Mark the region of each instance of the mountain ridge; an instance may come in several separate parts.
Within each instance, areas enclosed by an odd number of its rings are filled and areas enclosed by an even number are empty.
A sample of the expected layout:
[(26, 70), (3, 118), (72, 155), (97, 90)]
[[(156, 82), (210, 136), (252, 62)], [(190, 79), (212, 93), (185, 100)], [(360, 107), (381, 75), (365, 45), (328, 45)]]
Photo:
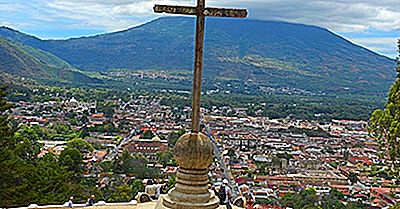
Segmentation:
[[(41, 38), (34, 35), (31, 35), (5, 25), (0, 26), (0, 35), (4, 37), (9, 37), (10, 35), (5, 34), (4, 31), (9, 31), (9, 33), (13, 33), (24, 36), (33, 40), (40, 41), (68, 41), (78, 39), (84, 39), (100, 37), (114, 34), (118, 34), (128, 32), (147, 25), (151, 23), (160, 19), (167, 18), (189, 18), (187, 17), (175, 17), (169, 16), (171, 17), (166, 17), (156, 18), (142, 24), (128, 28), (123, 30), (111, 32), (107, 32), (96, 34), (67, 38), (53, 39), (52, 38), (46, 39)], [(282, 21), (267, 20), (249, 19), (250, 21), (259, 22), (265, 22), (279, 24), (285, 24), (303, 26), (308, 27), (312, 27), (320, 29), (325, 30), (330, 33), (341, 38), (349, 43), (359, 47), (377, 55), (386, 58), (390, 60), (395, 61), (395, 59), (389, 57), (383, 54), (381, 54), (365, 47), (342, 36), (329, 29), (324, 27), (306, 24), (300, 23), (294, 23)], [(15, 40), (22, 43), (25, 41), (14, 39)]]
[[(50, 38), (46, 39), (41, 38), (34, 35), (31, 35), (5, 25), (0, 26), (0, 35), (5, 36), (8, 35), (1, 34), (2, 30), (8, 30), (25, 36), (39, 41), (67, 41), (77, 39), (82, 39), (99, 37), (114, 34), (124, 33), (147, 25), (159, 19), (168, 18), (189, 18), (187, 17), (176, 17), (171, 16), (167, 17), (156, 18), (136, 26), (130, 27), (126, 29), (112, 32), (105, 32), (97, 34), (86, 35), (75, 37), (55, 39)], [(252, 19), (248, 19), (251, 21), (258, 22), (256, 21), (262, 22), (266, 22), (280, 24), (299, 25), (297, 26), (314, 27), (320, 29), (325, 30), (330, 33), (341, 38), (349, 43), (364, 49), (379, 56), (386, 58), (390, 60), (395, 61), (395, 59), (389, 57), (367, 48), (342, 36), (327, 28), (322, 27), (308, 24), (298, 23), (293, 23), (284, 21), (266, 20)], [(228, 19), (227, 17), (222, 19)]]
[[(285, 22), (254, 20), (237, 20), (209, 18), (206, 23), (206, 31), (204, 65), (204, 73), (206, 82), (211, 83), (211, 88), (225, 79), (238, 80), (238, 82), (255, 84), (266, 87), (287, 87), (315, 91), (339, 93), (366, 94), (386, 94), (387, 90), (395, 77), (394, 60), (357, 45), (327, 29), (316, 26)], [(194, 18), (182, 17), (163, 17), (151, 21), (139, 26), (117, 32), (85, 37), (62, 40), (41, 40), (34, 37), (0, 31), (0, 36), (7, 36), (12, 39), (21, 41), (25, 44), (52, 53), (68, 62), (79, 69), (93, 71), (107, 71), (111, 69), (123, 69), (142, 70), (151, 69), (191, 71), (193, 63), (194, 31)]]

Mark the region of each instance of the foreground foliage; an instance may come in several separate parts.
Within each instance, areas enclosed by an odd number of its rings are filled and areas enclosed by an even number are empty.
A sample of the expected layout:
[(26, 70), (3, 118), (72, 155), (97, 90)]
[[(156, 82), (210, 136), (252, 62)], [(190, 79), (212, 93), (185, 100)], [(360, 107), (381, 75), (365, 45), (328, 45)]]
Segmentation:
[[(386, 105), (384, 109), (379, 109), (374, 111), (369, 121), (369, 131), (371, 136), (378, 141), (387, 148), (390, 157), (392, 161), (391, 170), (394, 176), (398, 178), (400, 177), (400, 144), (399, 140), (400, 136), (400, 54), (396, 62), (398, 63), (397, 70), (398, 74), (397, 78), (395, 82), (390, 89), (388, 96), (388, 100)], [(400, 52), (400, 40), (398, 41), (399, 47), (399, 54)]]
[[(74, 196), (75, 202), (85, 202), (86, 198), (92, 194), (95, 194), (97, 200), (115, 201), (128, 201), (134, 198), (138, 191), (143, 191), (143, 185), (140, 179), (130, 184), (125, 184), (119, 176), (113, 176), (112, 179), (113, 184), (106, 188), (100, 189), (95, 185), (97, 180), (93, 178), (83, 177), (83, 154), (93, 151), (92, 145), (79, 138), (69, 140), (67, 148), (61, 152), (59, 157), (50, 152), (39, 158), (37, 157), (40, 152), (42, 147), (38, 142), (40, 140), (48, 140), (51, 134), (38, 126), (30, 126), (22, 125), (15, 127), (12, 125), (14, 121), (10, 120), (8, 116), (12, 106), (6, 99), (5, 87), (0, 87), (0, 202), (0, 206), (5, 208), (19, 206), (24, 206), (35, 203), (40, 205), (53, 204), (61, 204), (67, 201), (70, 196)], [(127, 160), (128, 165), (124, 165), (121, 161), (115, 162), (110, 162), (112, 168), (117, 168), (117, 165), (123, 164), (121, 169), (129, 169), (133, 167), (142, 170), (135, 170), (143, 178), (157, 175), (157, 171), (148, 171), (143, 162), (143, 158), (133, 158), (125, 154), (123, 159)], [(62, 131), (58, 131), (57, 136), (65, 137), (72, 133), (65, 126)], [(58, 125), (51, 130), (59, 130), (61, 126)], [(134, 163), (138, 163), (144, 166), (139, 166)]]

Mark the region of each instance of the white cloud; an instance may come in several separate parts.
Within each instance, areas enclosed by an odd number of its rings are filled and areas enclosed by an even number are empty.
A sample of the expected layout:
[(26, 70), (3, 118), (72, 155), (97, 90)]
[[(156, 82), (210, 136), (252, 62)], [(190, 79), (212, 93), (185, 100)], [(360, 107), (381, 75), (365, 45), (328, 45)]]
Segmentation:
[(162, 0), (138, 0), (134, 1), (130, 0), (53, 0), (46, 3), (47, 7), (57, 11), (57, 16), (77, 20), (86, 27), (102, 28), (108, 31), (120, 30), (137, 25), (143, 22), (143, 20), (148, 20), (157, 16), (153, 12), (153, 6), (158, 3), (165, 4), (178, 4), (176, 3), (188, 4), (187, 0), (178, 1)]
[(397, 43), (397, 39), (394, 37), (373, 37), (371, 38), (368, 37), (364, 38), (353, 38), (352, 40), (359, 43), (364, 44), (382, 44), (395, 45)]
[(8, 3), (4, 3), (0, 2), (0, 11), (3, 12), (17, 12), (19, 8), (20, 9), (22, 7), (16, 4)]
[[(302, 23), (323, 26), (339, 32), (358, 31), (363, 31), (372, 28), (380, 30), (400, 30), (400, 2), (397, 0), (382, 0), (378, 1), (364, 0), (316, 0), (312, 1), (298, 0), (239, 0), (235, 1), (227, 0), (208, 0), (206, 5), (213, 6), (223, 6), (248, 8), (250, 13), (250, 18), (269, 20), (277, 20)], [(107, 29), (115, 30), (118, 27), (126, 28), (132, 25), (132, 19), (152, 18), (156, 16), (152, 10), (153, 4), (194, 5), (196, 0), (45, 0), (46, 6), (59, 12), (58, 14), (82, 21), (85, 24), (97, 27), (101, 26)]]
[[(237, 7), (249, 8), (250, 18), (269, 20), (277, 20), (309, 24), (325, 27), (337, 32), (362, 31), (369, 29), (373, 29), (389, 31), (394, 30), (400, 30), (400, 4), (399, 0), (380, 0), (376, 1), (366, 0), (315, 0), (311, 1), (305, 0), (238, 0), (234, 1), (230, 0), (207, 0), (207, 5), (212, 6)], [(20, 6), (24, 6), (28, 5), (37, 10), (39, 8), (54, 19), (61, 18), (66, 18), (77, 21), (85, 27), (103, 28), (109, 31), (126, 28), (158, 16), (151, 11), (154, 4), (194, 5), (196, 0), (31, 0), (31, 4), (21, 0), (0, 0), (0, 11), (6, 11), (11, 12)], [(28, 9), (26, 11), (34, 14), (31, 16), (41, 16), (40, 12)]]
[(389, 57), (394, 58), (397, 56), (396, 50), (397, 48), (397, 41), (398, 37), (366, 37), (362, 38), (352, 38), (351, 40), (352, 42), (367, 48), (374, 51), (379, 52)]
[[(339, 32), (356, 31), (362, 31), (370, 28), (374, 28), (380, 30), (393, 30), (400, 29), (400, 1), (386, 0), (375, 1), (367, 0), (321, 0), (309, 1), (299, 0), (283, 1), (271, 0), (259, 1), (255, 0), (253, 1), (242, 1), (244, 6), (249, 7), (252, 17), (259, 19), (264, 19), (281, 20), (323, 26)], [(239, 3), (230, 3), (231, 6)]]

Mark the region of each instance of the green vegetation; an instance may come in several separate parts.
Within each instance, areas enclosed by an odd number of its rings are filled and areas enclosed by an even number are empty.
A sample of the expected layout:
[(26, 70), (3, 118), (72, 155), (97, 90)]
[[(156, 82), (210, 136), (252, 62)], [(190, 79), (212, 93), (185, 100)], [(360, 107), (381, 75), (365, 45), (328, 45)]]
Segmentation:
[[(64, 202), (70, 194), (83, 194), (82, 186), (77, 178), (74, 177), (75, 173), (68, 170), (68, 167), (61, 165), (62, 161), (58, 161), (55, 155), (49, 153), (38, 159), (36, 157), (40, 150), (37, 142), (40, 138), (33, 129), (37, 129), (34, 127), (22, 127), (17, 131), (10, 126), (11, 122), (7, 116), (10, 106), (5, 99), (5, 87), (0, 88), (0, 113), (1, 117), (0, 126), (1, 143), (0, 152), (0, 198), (1, 200), (0, 207), (7, 207), (23, 205), (34, 202), (39, 204), (60, 203)], [(67, 158), (67, 153), (63, 155)]]
[[(240, 93), (216, 93), (203, 96), (202, 104), (205, 108), (228, 106), (234, 108), (246, 108), (247, 115), (254, 116), (266, 116), (272, 118), (284, 118), (289, 117), (299, 119), (326, 121), (333, 119), (344, 119), (367, 120), (375, 109), (380, 108), (384, 106), (384, 101), (381, 97), (367, 96), (359, 96), (355, 98), (349, 95), (333, 96), (325, 95), (301, 95), (271, 94), (252, 92), (248, 94)], [(130, 90), (114, 86), (93, 88), (89, 87), (63, 87), (40, 85), (30, 85), (27, 87), (13, 86), (8, 97), (12, 101), (37, 101), (41, 102), (52, 101), (57, 101), (61, 98), (75, 98), (80, 101), (98, 101), (102, 112), (108, 114), (112, 114), (115, 104), (109, 102), (105, 103), (100, 101), (123, 99), (125, 101), (130, 98), (134, 99), (141, 95), (156, 97), (161, 99), (161, 104), (176, 107), (173, 111), (177, 112), (182, 111), (184, 107), (191, 105), (190, 93), (181, 93), (175, 92), (167, 93), (149, 84), (143, 84)], [(102, 125), (90, 128), (91, 131), (115, 133), (116, 129), (112, 123), (106, 122)], [(165, 80), (158, 82), (159, 88), (169, 88), (168, 83)], [(75, 121), (78, 123), (87, 120), (87, 116)], [(66, 120), (76, 120), (72, 113)], [(75, 137), (71, 136), (61, 140), (69, 140)], [(234, 114), (231, 112), (226, 112), (227, 117)], [(124, 129), (125, 124), (118, 124)]]
[[(369, 131), (371, 136), (378, 141), (383, 145), (387, 147), (389, 151), (389, 155), (392, 161), (391, 167), (391, 171), (394, 176), (398, 178), (400, 177), (400, 165), (399, 161), (400, 155), (400, 145), (399, 141), (400, 133), (400, 54), (397, 60), (398, 65), (397, 68), (398, 76), (395, 82), (390, 89), (388, 96), (388, 100), (384, 110), (379, 109), (374, 111), (369, 121)], [(398, 41), (399, 47), (399, 54), (400, 52), (400, 40)]]
[(143, 179), (148, 178), (152, 179), (157, 178), (160, 176), (160, 171), (156, 168), (151, 168), (147, 167), (148, 161), (144, 156), (140, 155), (138, 155), (132, 156), (128, 151), (124, 151), (121, 156), (117, 159), (114, 165), (114, 169), (115, 173), (120, 174), (129, 174), (134, 176), (139, 179)]
[[(75, 196), (75, 202), (84, 202), (91, 194), (95, 194), (97, 200), (114, 201), (127, 201), (132, 200), (139, 191), (143, 191), (144, 186), (140, 180), (136, 180), (127, 185), (122, 179), (120, 174), (128, 174), (136, 176), (138, 179), (159, 177), (159, 172), (156, 168), (147, 168), (147, 160), (142, 156), (133, 156), (125, 152), (118, 160), (111, 162), (104, 162), (98, 165), (102, 172), (115, 172), (115, 174), (111, 173), (110, 180), (111, 184), (104, 188), (98, 188), (97, 183), (95, 178), (83, 176), (84, 168), (83, 160), (85, 155), (93, 151), (93, 146), (82, 139), (76, 137), (80, 132), (73, 132), (70, 127), (60, 124), (55, 124), (50, 127), (42, 128), (38, 126), (31, 126), (21, 125), (18, 127), (13, 127), (14, 121), (9, 118), (10, 108), (13, 106), (7, 101), (6, 96), (5, 87), (0, 87), (0, 185), (0, 207), (6, 208), (26, 205), (32, 203), (43, 205), (50, 204), (62, 204), (67, 201), (70, 196)], [(67, 142), (67, 146), (58, 157), (51, 150), (47, 153), (40, 153), (42, 146), (37, 141), (55, 139), (56, 136), (62, 139), (69, 139), (70, 135), (76, 136)]]
[(83, 74), (66, 62), (47, 52), (24, 45), (20, 43), (14, 42), (0, 36), (0, 57), (3, 57), (0, 61), (0, 72), (14, 76), (34, 79), (49, 84), (58, 84), (79, 83), (83, 84), (88, 83), (101, 83), (101, 81), (90, 77)]
[(288, 207), (294, 208), (311, 209), (334, 209), (332, 208), (341, 209), (360, 209), (367, 208), (367, 206), (360, 204), (354, 203), (350, 203), (345, 205), (340, 201), (344, 201), (344, 195), (337, 190), (333, 188), (328, 195), (321, 197), (317, 196), (315, 189), (311, 188), (303, 190), (298, 194), (288, 194), (282, 197), (279, 201), (283, 206)]
[(88, 153), (93, 151), (94, 149), (92, 145), (84, 140), (79, 138), (78, 138), (68, 141), (68, 147), (75, 149), (82, 153)]
[(182, 135), (186, 133), (186, 130), (182, 130), (178, 131), (175, 131), (168, 134), (166, 138), (167, 138), (168, 143), (171, 149), (172, 148), (175, 146), (175, 145), (177, 141)]
[(92, 131), (102, 133), (117, 133), (118, 131), (114, 124), (111, 122), (104, 122), (103, 124), (88, 128), (88, 131)]
[(317, 129), (311, 129), (301, 128), (293, 127), (289, 127), (289, 129), (285, 129), (279, 130), (277, 131), (285, 133), (300, 134), (305, 134), (310, 137), (325, 137), (327, 138), (332, 137), (329, 133), (322, 129), (321, 128)]
[(155, 136), (152, 131), (147, 131), (143, 132), (143, 134), (139, 137), (142, 139), (152, 139), (154, 136), (155, 138)]
[[(253, 95), (239, 94), (213, 94), (211, 95), (205, 95), (202, 99), (202, 105), (207, 108), (214, 106), (220, 107), (225, 106), (247, 108), (247, 113), (251, 116), (267, 116), (271, 118), (283, 118), (290, 117), (300, 119), (327, 121), (334, 119), (343, 119), (366, 120), (370, 117), (371, 112), (375, 109), (384, 106), (383, 102), (380, 98), (364, 97), (353, 98), (349, 96), (334, 97), (330, 96), (316, 96), (294, 95), (269, 95), (257, 94)], [(182, 108), (191, 104), (190, 95), (186, 94), (163, 94), (161, 103), (173, 107)], [(311, 131), (310, 135), (316, 135), (315, 131)], [(232, 113), (227, 112), (226, 115), (231, 116)], [(320, 131), (316, 131), (321, 134), (326, 135)]]
[(173, 156), (173, 153), (170, 151), (166, 151), (162, 152), (158, 152), (157, 154), (158, 162), (164, 166), (170, 165), (177, 166), (177, 162), (175, 160)]
[(5, 98), (7, 94), (5, 93), (6, 87), (4, 86), (0, 86), (0, 147), (4, 147), (9, 146), (10, 143), (12, 143), (11, 139), (10, 139), (13, 133), (12, 126), (11, 128), (9, 124), (10, 122), (8, 118), (8, 111), (12, 108), (12, 104), (8, 102), (6, 98)]

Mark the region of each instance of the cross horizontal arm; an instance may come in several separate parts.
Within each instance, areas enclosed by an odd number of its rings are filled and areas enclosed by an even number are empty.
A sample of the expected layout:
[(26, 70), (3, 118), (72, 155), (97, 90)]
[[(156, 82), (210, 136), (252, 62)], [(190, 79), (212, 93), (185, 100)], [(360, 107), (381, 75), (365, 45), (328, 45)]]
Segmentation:
[(246, 9), (235, 9), (217, 8), (205, 8), (204, 14), (205, 16), (218, 17), (225, 17), (242, 18), (246, 18), (248, 14)]
[[(248, 14), (246, 9), (236, 9), (214, 8), (205, 8), (202, 15), (206, 16), (215, 17), (226, 17), (243, 18), (247, 17), (247, 13)], [(188, 15), (200, 15), (198, 14), (198, 10), (196, 7), (182, 6), (157, 5), (155, 5), (154, 8), (154, 12), (159, 13), (179, 14)]]
[(155, 5), (153, 9), (154, 9), (154, 12), (159, 13), (179, 14), (190, 15), (197, 15), (197, 8), (195, 7), (181, 6), (177, 6), (159, 5)]

